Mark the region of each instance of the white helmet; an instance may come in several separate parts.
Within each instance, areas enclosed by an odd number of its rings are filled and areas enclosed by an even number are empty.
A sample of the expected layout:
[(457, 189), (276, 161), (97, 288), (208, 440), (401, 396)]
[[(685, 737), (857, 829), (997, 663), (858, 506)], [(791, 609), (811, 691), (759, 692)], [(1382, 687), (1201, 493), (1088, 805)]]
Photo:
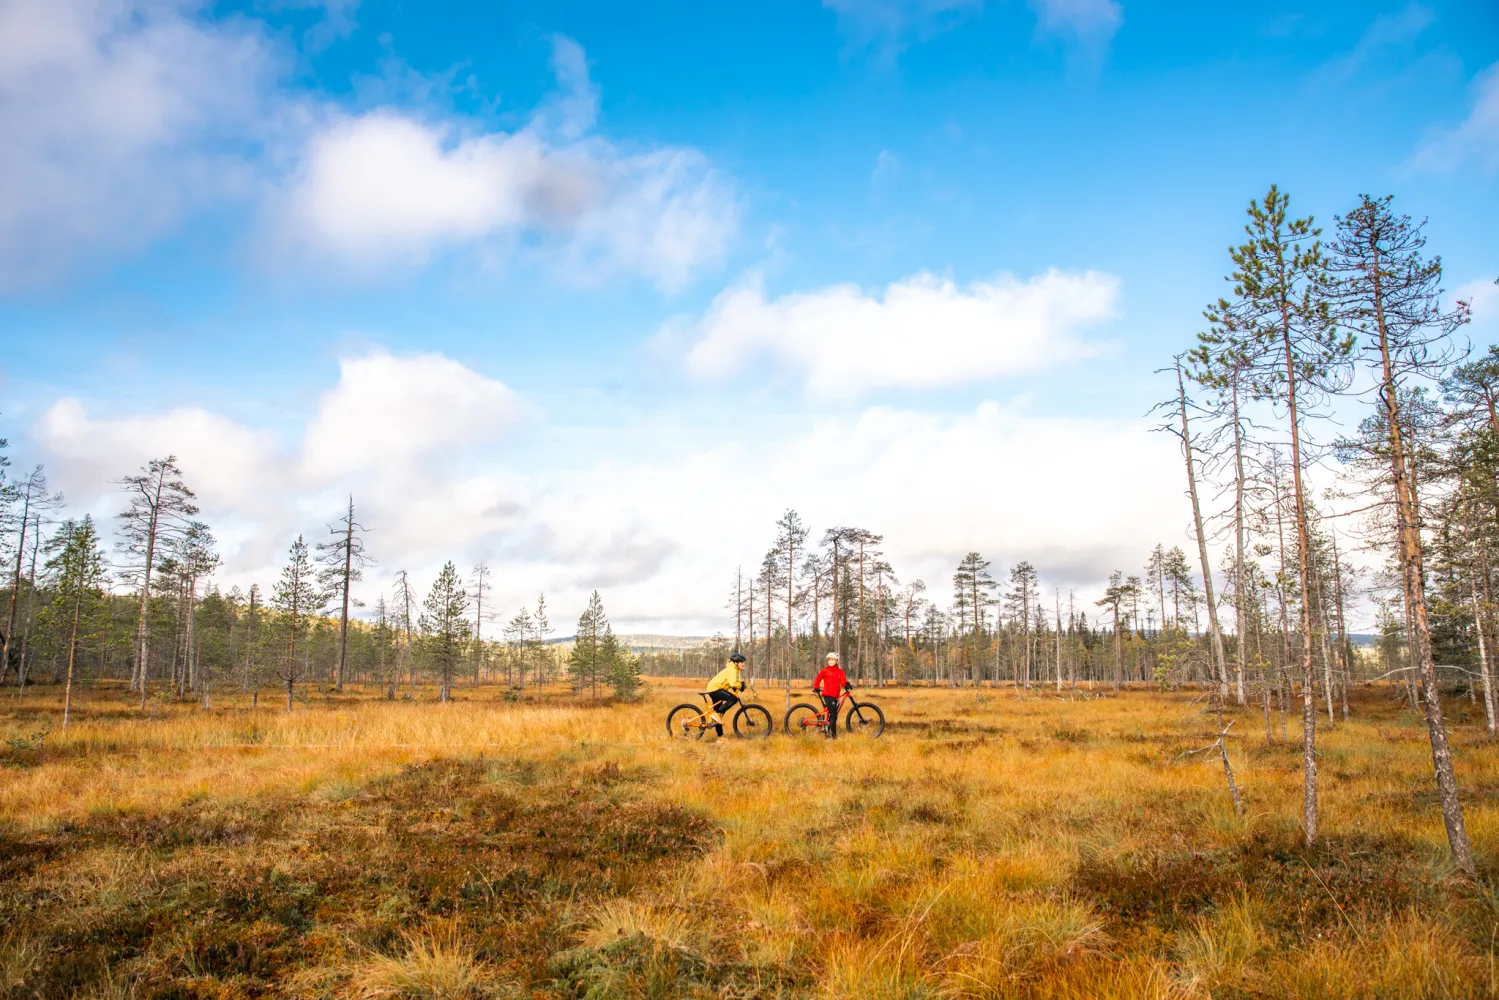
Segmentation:
[(826, 657), (826, 661), (839, 662), (839, 654), (834, 651), (830, 651)]

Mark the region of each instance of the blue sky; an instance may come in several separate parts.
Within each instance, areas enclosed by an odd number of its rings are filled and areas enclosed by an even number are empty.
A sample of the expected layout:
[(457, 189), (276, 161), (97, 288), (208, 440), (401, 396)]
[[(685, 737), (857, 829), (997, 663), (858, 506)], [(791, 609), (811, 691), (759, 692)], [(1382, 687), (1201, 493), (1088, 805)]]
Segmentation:
[(1176, 455), (1141, 416), (1162, 390), (1154, 370), (1190, 340), (1221, 281), (1246, 202), (1275, 181), (1326, 224), (1368, 190), (1423, 218), (1455, 292), (1475, 299), (1474, 340), (1495, 339), (1499, 264), (1499, 9), (1491, 3), (1166, 4), (1127, 0), (841, 0), (737, 4), (257, 2), (215, 5), (173, 0), (2, 0), (0, 14), (0, 153), (0, 410), (18, 462), (43, 461), (77, 507), (109, 512), (112, 481), (152, 454), (178, 453), (225, 548), (224, 583), (267, 582), (294, 534), (318, 529), (347, 490), (367, 509), (381, 562), (368, 597), (399, 567), (425, 577), (445, 559), (494, 561), (502, 606), (545, 588), (567, 612), (596, 585), (622, 625), (669, 630), (721, 628), (722, 591), (737, 562), (757, 563), (776, 514), (794, 505), (816, 525), (858, 522), (883, 532), (898, 573), (939, 591), (961, 553), (977, 548), (1000, 564), (1030, 557), (1053, 588), (1091, 590), (1112, 567), (1137, 568), (1155, 540), (1187, 545)]

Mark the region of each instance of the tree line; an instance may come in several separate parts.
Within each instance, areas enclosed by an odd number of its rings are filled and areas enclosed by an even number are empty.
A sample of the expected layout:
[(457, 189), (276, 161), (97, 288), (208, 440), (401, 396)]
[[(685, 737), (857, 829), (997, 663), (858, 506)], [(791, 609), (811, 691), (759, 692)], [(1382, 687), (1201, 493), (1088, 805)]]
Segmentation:
[(213, 692), (229, 688), (251, 693), (254, 704), (267, 686), (282, 690), (288, 711), (310, 685), (342, 693), (347, 682), (382, 687), (390, 700), (430, 685), (440, 702), (450, 699), (455, 684), (504, 680), (514, 691), (567, 679), (577, 691), (633, 698), (638, 685), (638, 660), (617, 641), (596, 591), (578, 622), (576, 639), (568, 655), (552, 643), (545, 596), (516, 614), (497, 636), (484, 631), (496, 616), (487, 604), (492, 570), (481, 560), (465, 579), (452, 561), (445, 563), (423, 597), (405, 569), (395, 573), (391, 590), (361, 619), (353, 589), (372, 563), (352, 497), (321, 539), (310, 544), (304, 534), (292, 541), (278, 579), (266, 591), (259, 584), (222, 590), (213, 579), (223, 560), (174, 456), (154, 460), (118, 482), (126, 500), (112, 557), (93, 517), (59, 517), (65, 499), (50, 487), (41, 465), (20, 477), (11, 474), (6, 442), (0, 439), (0, 543), (8, 578), (0, 594), (5, 622), (0, 641), (0, 686), (15, 684), (19, 699), (39, 674), (64, 685), (63, 727), (70, 721), (75, 683), (110, 678), (125, 680), (143, 711), (152, 699), (197, 700), (210, 707)]

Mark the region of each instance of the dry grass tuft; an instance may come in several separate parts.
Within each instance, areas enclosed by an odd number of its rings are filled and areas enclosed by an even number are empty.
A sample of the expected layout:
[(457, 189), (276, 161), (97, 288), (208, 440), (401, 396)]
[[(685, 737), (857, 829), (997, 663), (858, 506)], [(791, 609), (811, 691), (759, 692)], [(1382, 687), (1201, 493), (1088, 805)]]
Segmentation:
[(515, 992), (515, 985), (500, 979), (486, 963), (476, 957), (474, 947), (452, 924), (417, 933), (403, 934), (404, 952), (398, 956), (374, 956), (356, 967), (344, 991), (346, 996), (360, 1000), (470, 1000), (474, 998), (509, 995)]
[(637, 936), (643, 937), (657, 946), (677, 950), (690, 950), (691, 922), (682, 912), (626, 899), (614, 899), (599, 905), (581, 938), (581, 942), (586, 948), (603, 949), (625, 939)]

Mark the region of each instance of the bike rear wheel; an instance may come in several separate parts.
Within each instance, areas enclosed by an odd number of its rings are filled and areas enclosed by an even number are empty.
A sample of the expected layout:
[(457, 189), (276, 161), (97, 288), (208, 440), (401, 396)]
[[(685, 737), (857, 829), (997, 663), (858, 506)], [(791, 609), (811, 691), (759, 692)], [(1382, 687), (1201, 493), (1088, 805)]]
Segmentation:
[(856, 703), (852, 704), (845, 718), (845, 730), (851, 735), (872, 739), (877, 738), (883, 733), (885, 722), (882, 710), (878, 706), (871, 703)]
[(681, 704), (669, 711), (666, 724), (669, 737), (675, 739), (692, 739), (701, 740), (708, 726), (704, 712), (697, 706), (690, 704)]
[(741, 739), (768, 739), (773, 731), (773, 724), (769, 711), (762, 706), (754, 704), (749, 704), (741, 707), (734, 717), (733, 724), (735, 735)]
[(809, 704), (799, 703), (794, 705), (787, 711), (784, 721), (784, 730), (788, 735), (795, 736), (811, 735), (824, 731), (818, 718), (818, 710)]

